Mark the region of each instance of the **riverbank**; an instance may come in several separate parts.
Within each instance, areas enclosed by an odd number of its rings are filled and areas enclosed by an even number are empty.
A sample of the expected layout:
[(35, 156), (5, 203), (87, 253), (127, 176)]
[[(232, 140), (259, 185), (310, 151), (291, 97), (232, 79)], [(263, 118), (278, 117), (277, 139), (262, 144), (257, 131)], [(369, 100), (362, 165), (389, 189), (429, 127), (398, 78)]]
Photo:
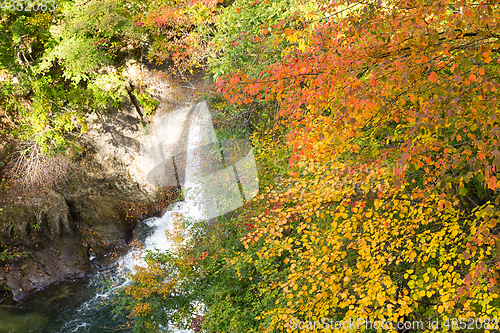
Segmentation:
[[(125, 71), (131, 85), (142, 87), (159, 100), (155, 115), (146, 115), (143, 109), (138, 111), (132, 100), (125, 99), (120, 109), (111, 108), (99, 114), (89, 114), (86, 120), (87, 130), (78, 140), (80, 147), (78, 153), (69, 159), (62, 175), (49, 185), (39, 184), (28, 191), (11, 174), (11, 183), (3, 182), (0, 204), (0, 236), (5, 257), (0, 263), (0, 289), (10, 292), (15, 300), (20, 300), (34, 291), (46, 288), (52, 284), (74, 278), (82, 278), (90, 269), (90, 261), (111, 257), (127, 249), (138, 220), (151, 216), (159, 216), (178, 196), (178, 188), (174, 186), (161, 187), (150, 184), (146, 177), (158, 161), (154, 137), (171, 135), (168, 129), (158, 130), (165, 116), (191, 104), (207, 86), (204, 82), (202, 72), (189, 77), (191, 81), (183, 86), (177, 82), (166, 81), (166, 77), (158, 72), (131, 61)], [(3, 177), (9, 178), (7, 172), (16, 169), (8, 163), (3, 169)], [(15, 152), (19, 146), (14, 142), (10, 149)]]

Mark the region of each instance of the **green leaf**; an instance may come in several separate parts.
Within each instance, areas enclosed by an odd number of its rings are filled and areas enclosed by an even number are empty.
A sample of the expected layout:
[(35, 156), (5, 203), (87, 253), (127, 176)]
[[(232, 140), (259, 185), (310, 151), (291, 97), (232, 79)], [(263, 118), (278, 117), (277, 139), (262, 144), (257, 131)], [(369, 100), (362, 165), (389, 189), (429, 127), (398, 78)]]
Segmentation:
[(460, 196), (465, 196), (467, 193), (467, 189), (465, 187), (461, 187), (459, 190), (459, 192), (458, 192)]

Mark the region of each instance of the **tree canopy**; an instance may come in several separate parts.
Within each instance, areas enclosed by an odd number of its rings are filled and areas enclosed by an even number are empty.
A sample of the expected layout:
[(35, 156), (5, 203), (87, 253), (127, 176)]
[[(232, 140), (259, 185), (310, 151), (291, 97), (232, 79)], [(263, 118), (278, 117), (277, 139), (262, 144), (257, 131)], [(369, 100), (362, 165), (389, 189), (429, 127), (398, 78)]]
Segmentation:
[[(53, 133), (48, 142), (74, 130), (64, 118), (120, 99), (121, 73), (99, 71), (102, 67), (120, 63), (119, 51), (127, 45), (138, 46), (146, 35), (153, 40), (151, 58), (160, 61), (172, 56), (178, 68), (187, 70), (201, 63), (217, 80), (212, 105), (220, 124), (217, 129), (220, 135), (249, 135), (254, 146), (261, 184), (261, 194), (246, 205), (211, 224), (181, 220), (171, 234), (172, 252), (148, 254), (148, 268), (135, 274), (132, 285), (122, 291), (118, 310), (131, 312), (137, 332), (147, 332), (173, 321), (199, 332), (296, 332), (298, 322), (349, 321), (388, 322), (395, 332), (397, 322), (420, 321), (424, 326), (415, 331), (432, 331), (431, 322), (438, 320), (440, 330), (465, 329), (471, 319), (478, 331), (498, 331), (499, 303), (499, 169), (500, 7), (498, 1), (399, 0), (355, 1), (234, 0), (221, 2), (201, 1), (166, 1), (162, 3), (106, 1), (66, 2), (54, 13), (1, 13), (4, 38), (0, 47), (2, 71), (12, 79), (1, 82), (3, 94), (26, 94), (28, 103), (2, 98), (2, 109), (19, 113), (22, 136), (41, 139), (40, 133)], [(103, 82), (115, 81), (114, 90), (102, 92)], [(83, 96), (99, 96), (97, 105), (88, 97), (75, 97), (83, 91)], [(335, 331), (322, 325), (310, 331)], [(234, 122), (246, 118), (245, 126)]]
[[(251, 108), (257, 103), (276, 107), (275, 122), (264, 135), (253, 133), (263, 173), (275, 173), (262, 190), (263, 194), (254, 202), (254, 214), (241, 211), (236, 219), (242, 226), (240, 234), (243, 249), (231, 248), (227, 256), (212, 252), (191, 273), (188, 286), (195, 288), (205, 269), (214, 281), (210, 289), (227, 298), (208, 297), (205, 284), (198, 298), (208, 307), (202, 327), (226, 332), (237, 331), (249, 325), (241, 318), (248, 312), (255, 313), (252, 330), (269, 332), (294, 331), (296, 322), (319, 321), (325, 318), (392, 322), (423, 321), (425, 329), (437, 317), (442, 328), (454, 318), (482, 320), (482, 329), (494, 329), (494, 320), (498, 315), (498, 163), (498, 88), (500, 19), (497, 2), (437, 1), (334, 2), (309, 4), (312, 13), (284, 2), (277, 2), (289, 9), (261, 19), (259, 15), (275, 3), (269, 1), (236, 2), (224, 13), (225, 23), (216, 42), (232, 43), (234, 48), (227, 47), (211, 67), (219, 75), (218, 90), (229, 103)], [(223, 289), (219, 283), (228, 270), (239, 277), (242, 291)], [(285, 154), (287, 164), (277, 170), (268, 164), (280, 164), (272, 155)], [(279, 145), (267, 146), (269, 134), (282, 138)], [(239, 46), (249, 51), (246, 55), (238, 56)], [(206, 230), (205, 241), (210, 241), (213, 231)], [(221, 312), (231, 314), (220, 324)], [(238, 304), (227, 303), (231, 297), (238, 298)]]

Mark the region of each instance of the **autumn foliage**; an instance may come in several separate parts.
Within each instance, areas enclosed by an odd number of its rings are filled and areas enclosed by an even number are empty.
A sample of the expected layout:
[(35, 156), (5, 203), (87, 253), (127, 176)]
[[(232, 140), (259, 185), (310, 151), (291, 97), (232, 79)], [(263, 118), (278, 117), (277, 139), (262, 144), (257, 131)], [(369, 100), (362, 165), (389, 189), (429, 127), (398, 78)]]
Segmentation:
[(498, 316), (499, 243), (498, 208), (499, 129), (500, 7), (496, 1), (381, 1), (375, 2), (339, 1), (325, 6), (316, 20), (306, 21), (294, 28), (273, 27), (289, 45), (284, 51), (282, 60), (268, 67), (256, 78), (237, 73), (219, 82), (219, 91), (234, 103), (248, 103), (256, 99), (280, 101), (280, 108), (275, 130), (289, 129), (286, 143), (293, 151), (289, 161), (294, 171), (265, 197), (271, 207), (257, 219), (252, 241), (245, 242), (247, 248), (254, 248), (261, 262), (283, 260), (289, 270), (287, 275), (274, 285), (282, 291), (274, 309), (260, 316), (265, 331), (289, 329), (289, 319), (318, 320), (325, 317), (396, 321), (459, 318), (493, 318)]
[(174, 1), (168, 1), (160, 5), (151, 5), (149, 12), (136, 15), (135, 20), (135, 25), (143, 31), (147, 31), (154, 38), (148, 56), (152, 60), (156, 61), (156, 63), (162, 63), (168, 60), (172, 60), (176, 69), (182, 72), (201, 65), (206, 54), (207, 40), (205, 34), (210, 33), (209, 25), (214, 23), (213, 22), (219, 0), (176, 0)]
[[(188, 279), (196, 299), (208, 307), (201, 327), (214, 331), (235, 332), (249, 331), (292, 332), (291, 320), (320, 321), (324, 318), (396, 322), (418, 320), (427, 324), (437, 318), (441, 326), (453, 318), (480, 320), (485, 331), (498, 329), (493, 319), (499, 317), (500, 299), (499, 179), (500, 95), (500, 6), (497, 1), (333, 1), (326, 4), (317, 3), (317, 11), (287, 17), (275, 24), (262, 24), (259, 34), (242, 36), (242, 40), (253, 41), (265, 52), (280, 57), (257, 74), (237, 68), (217, 81), (218, 91), (229, 103), (249, 107), (253, 105), (279, 105), (273, 127), (264, 132), (253, 132), (252, 137), (263, 182), (260, 194), (232, 219), (235, 228), (217, 238), (208, 227), (184, 254), (203, 251), (209, 241), (210, 255), (190, 267), (188, 257), (179, 259), (183, 266), (192, 268), (182, 279)], [(272, 3), (238, 1), (237, 13), (243, 15), (251, 7)], [(252, 312), (254, 323), (240, 319)], [(232, 237), (238, 231), (239, 248)], [(221, 287), (222, 280), (236, 285)], [(230, 302), (233, 298), (240, 300), (237, 305)]]

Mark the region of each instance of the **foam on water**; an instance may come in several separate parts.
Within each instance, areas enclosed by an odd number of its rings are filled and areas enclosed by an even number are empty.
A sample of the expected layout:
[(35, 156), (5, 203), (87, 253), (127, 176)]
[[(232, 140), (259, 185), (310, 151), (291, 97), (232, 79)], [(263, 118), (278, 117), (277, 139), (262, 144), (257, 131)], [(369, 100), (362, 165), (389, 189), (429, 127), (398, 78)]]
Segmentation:
[[(160, 218), (154, 218), (144, 221), (145, 224), (153, 229), (151, 235), (146, 238), (143, 242), (141, 251), (156, 250), (164, 251), (170, 249), (171, 245), (166, 238), (166, 231), (173, 228), (174, 220), (180, 216), (192, 220), (202, 220), (210, 218), (208, 214), (209, 208), (205, 198), (206, 196), (203, 190), (203, 182), (198, 181), (203, 176), (202, 171), (206, 162), (203, 158), (204, 154), (201, 150), (206, 149), (216, 138), (213, 137), (214, 133), (209, 113), (205, 105), (198, 104), (195, 108), (191, 116), (186, 145), (186, 162), (184, 166), (184, 178), (183, 191), (184, 201), (176, 203)], [(140, 251), (131, 251), (119, 261), (119, 265), (122, 269), (118, 274), (126, 281), (121, 285), (125, 285), (130, 282), (126, 277), (126, 272), (132, 272), (139, 267), (146, 267), (144, 260), (140, 256)], [(173, 332), (178, 333), (189, 333), (193, 331), (189, 330), (182, 330), (174, 329)]]
[[(51, 331), (63, 333), (72, 332), (86, 333), (115, 331), (117, 327), (104, 329), (103, 325), (113, 325), (110, 316), (112, 305), (109, 300), (116, 290), (131, 284), (130, 275), (138, 267), (147, 266), (141, 256), (145, 250), (168, 250), (172, 247), (166, 236), (166, 231), (172, 230), (175, 220), (181, 216), (188, 221), (207, 221), (234, 209), (240, 206), (255, 196), (258, 191), (258, 182), (253, 154), (250, 143), (243, 144), (224, 141), (220, 144), (221, 149), (212, 149), (219, 147), (206, 102), (201, 102), (191, 109), (182, 109), (170, 114), (160, 116), (155, 123), (156, 128), (152, 141), (157, 165), (148, 176), (148, 181), (152, 180), (155, 186), (182, 186), (183, 201), (173, 204), (161, 218), (153, 218), (142, 221), (138, 229), (142, 235), (142, 251), (132, 250), (109, 266), (99, 268), (86, 286), (92, 295), (79, 305), (75, 304), (76, 310), (73, 314), (65, 315), (65, 322)], [(168, 329), (164, 327), (164, 332), (191, 333), (191, 330)], [(110, 285), (102, 285), (105, 280), (114, 282)], [(243, 191), (243, 197), (238, 187), (238, 181)], [(122, 331), (130, 331), (130, 328), (121, 328)], [(91, 254), (91, 261), (96, 258)], [(203, 308), (199, 303), (198, 308)], [(221, 148), (224, 153), (222, 157)]]

